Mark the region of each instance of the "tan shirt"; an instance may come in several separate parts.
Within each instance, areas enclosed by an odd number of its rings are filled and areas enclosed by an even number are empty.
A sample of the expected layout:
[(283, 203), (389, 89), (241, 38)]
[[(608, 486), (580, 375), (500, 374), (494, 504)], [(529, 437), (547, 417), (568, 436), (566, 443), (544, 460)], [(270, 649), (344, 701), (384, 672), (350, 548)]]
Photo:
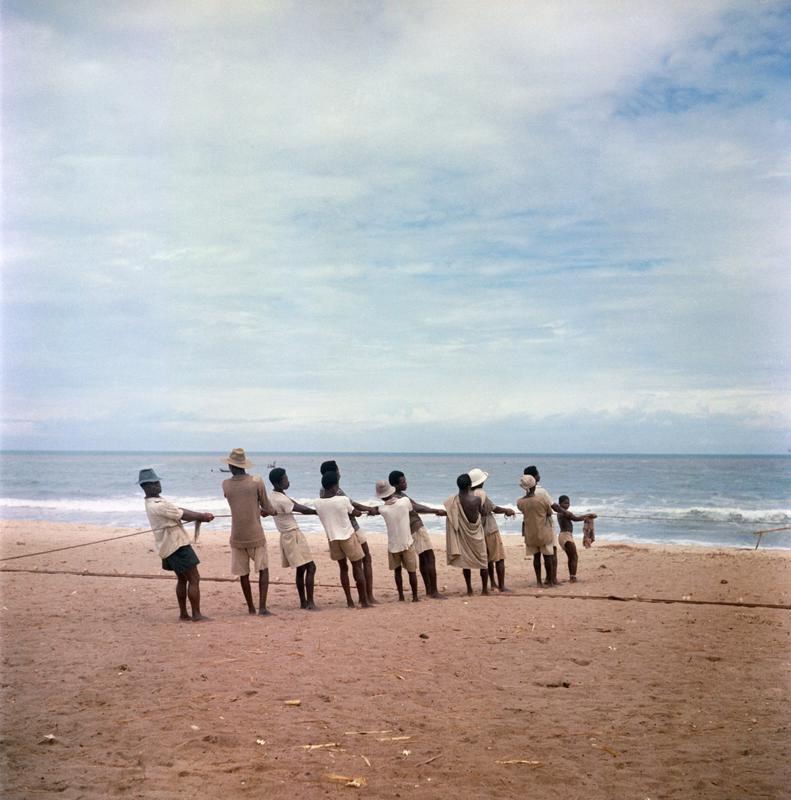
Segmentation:
[(180, 521), (182, 516), (182, 509), (161, 497), (146, 497), (145, 506), (150, 526), (153, 530), (156, 548), (160, 558), (164, 559), (171, 555), (182, 546), (191, 544), (190, 538)]
[(270, 510), (269, 503), (263, 481), (261, 477), (248, 474), (236, 475), (222, 482), (223, 491), (231, 510), (232, 520), (230, 543), (232, 547), (247, 548), (265, 545), (266, 541), (261, 520), (261, 512)]
[(552, 523), (552, 510), (550, 500), (543, 494), (536, 494), (530, 497), (522, 497), (517, 500), (517, 506), (523, 515), (523, 521), (522, 532), (527, 546), (536, 547), (553, 544), (554, 538)]

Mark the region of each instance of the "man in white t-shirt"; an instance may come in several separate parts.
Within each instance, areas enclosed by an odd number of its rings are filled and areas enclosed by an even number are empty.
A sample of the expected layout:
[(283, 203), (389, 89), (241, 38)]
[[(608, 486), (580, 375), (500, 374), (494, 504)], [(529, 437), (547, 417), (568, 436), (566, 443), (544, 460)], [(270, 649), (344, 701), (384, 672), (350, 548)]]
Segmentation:
[[(190, 538), (182, 525), (182, 521), (209, 522), (214, 519), (214, 515), (208, 512), (196, 512), (181, 508), (161, 497), (161, 481), (152, 468), (139, 470), (138, 482), (145, 494), (145, 504), (147, 516), (153, 532), (157, 552), (161, 560), (163, 569), (175, 572), (177, 579), (176, 593), (182, 621), (202, 621), (208, 619), (200, 612), (200, 577), (197, 566), (200, 562), (190, 543)], [(187, 611), (187, 598), (191, 604), (192, 616)]]
[(313, 502), (328, 539), (331, 558), (338, 562), (341, 582), (349, 608), (355, 608), (351, 594), (347, 558), (352, 564), (352, 570), (358, 594), (359, 605), (363, 608), (369, 608), (363, 564), (364, 555), (358, 536), (351, 523), (350, 516), (359, 516), (363, 513), (355, 509), (350, 499), (339, 492), (337, 472), (327, 471), (322, 476), (322, 496)]
[[(549, 517), (549, 524), (553, 532), (553, 555), (549, 562), (550, 569), (547, 573), (545, 581), (546, 585), (554, 586), (558, 585), (557, 574), (557, 555), (559, 544), (559, 536), (557, 528), (552, 517)], [(523, 474), (531, 476), (535, 479), (536, 484), (534, 492), (534, 495), (538, 497), (545, 497), (553, 511), (557, 514), (558, 506), (554, 502), (550, 494), (544, 487), (538, 486), (540, 479), (540, 474), (536, 466), (530, 465), (524, 469)]]
[(385, 519), (388, 541), (388, 565), (393, 572), (400, 602), (405, 600), (402, 575), (402, 567), (407, 570), (413, 602), (419, 602), (417, 577), (418, 557), (414, 548), (410, 522), (410, 513), (413, 507), (412, 501), (407, 497), (396, 497), (396, 489), (387, 481), (377, 481), (375, 488), (377, 498), (384, 501), (378, 507), (378, 512)]

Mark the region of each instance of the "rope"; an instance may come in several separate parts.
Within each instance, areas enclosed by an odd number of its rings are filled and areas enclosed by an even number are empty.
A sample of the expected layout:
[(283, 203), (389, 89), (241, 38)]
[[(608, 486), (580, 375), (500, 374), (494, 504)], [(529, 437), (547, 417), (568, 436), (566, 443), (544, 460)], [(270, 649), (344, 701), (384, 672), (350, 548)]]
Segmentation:
[[(36, 556), (49, 554), (82, 547), (113, 541), (140, 535), (154, 531), (154, 529), (148, 529), (137, 531), (130, 533), (72, 545), (41, 551), (0, 558), (1, 562)], [(214, 515), (214, 519), (221, 518), (227, 518), (232, 515)]]
[(791, 529), (791, 526), (784, 526), (779, 528), (767, 529), (759, 531), (755, 531), (754, 534), (758, 536), (754, 550), (757, 550), (762, 540), (763, 535), (766, 533), (787, 530)]
[[(512, 591), (498, 596), (506, 598), (527, 597), (541, 599), (558, 599), (673, 604), (771, 609), (776, 610), (791, 610), (791, 605), (754, 602), (721, 601), (644, 597), (629, 597), (614, 595), (594, 595), (562, 594)], [(171, 575), (101, 573), (97, 572), (81, 572), (65, 570), (2, 568), (0, 573), (16, 573), (62, 575), (71, 575), (81, 577), (115, 578), (120, 579), (173, 580)], [(238, 578), (201, 576), (201, 582), (238, 583)], [(292, 581), (287, 582), (270, 580), (269, 586), (295, 586)], [(338, 588), (339, 584), (331, 584), (315, 582), (314, 586), (328, 588)], [(251, 583), (258, 582), (251, 575)], [(460, 595), (463, 600), (467, 595)]]

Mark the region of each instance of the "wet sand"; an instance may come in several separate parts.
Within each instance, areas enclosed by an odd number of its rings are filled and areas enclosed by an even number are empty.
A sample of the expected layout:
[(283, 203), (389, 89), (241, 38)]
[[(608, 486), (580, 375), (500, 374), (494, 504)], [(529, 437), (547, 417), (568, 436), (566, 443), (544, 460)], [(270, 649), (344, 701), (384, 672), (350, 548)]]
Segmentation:
[[(382, 535), (371, 535), (377, 608), (348, 611), (323, 536), (309, 536), (318, 567), (317, 612), (299, 610), (292, 572), (281, 568), (276, 534), (269, 532), (272, 618), (248, 617), (238, 584), (230, 580), (227, 533), (204, 524), (200, 542), (203, 608), (211, 623), (178, 623), (173, 576), (160, 570), (150, 533), (99, 545), (1, 563), (3, 790), (8, 798), (354, 797), (395, 798), (563, 797), (589, 800), (786, 797), (791, 776), (791, 552), (597, 545), (580, 553), (579, 583), (569, 584), (562, 554), (557, 589), (539, 589), (518, 537), (506, 537), (507, 578), (512, 594), (466, 598), (461, 573), (445, 566), (443, 537), (434, 537), (446, 601), (397, 602)], [(0, 527), (0, 558), (128, 533), (105, 527), (14, 521)]]

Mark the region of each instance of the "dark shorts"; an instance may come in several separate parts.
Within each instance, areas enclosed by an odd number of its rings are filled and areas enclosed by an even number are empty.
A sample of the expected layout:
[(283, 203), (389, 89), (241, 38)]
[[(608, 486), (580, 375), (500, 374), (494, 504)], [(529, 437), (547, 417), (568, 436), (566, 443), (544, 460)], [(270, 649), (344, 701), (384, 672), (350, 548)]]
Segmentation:
[(162, 569), (165, 570), (173, 571), (177, 574), (183, 573), (196, 566), (200, 563), (199, 559), (196, 554), (191, 545), (186, 545), (179, 548), (173, 553), (162, 561)]

